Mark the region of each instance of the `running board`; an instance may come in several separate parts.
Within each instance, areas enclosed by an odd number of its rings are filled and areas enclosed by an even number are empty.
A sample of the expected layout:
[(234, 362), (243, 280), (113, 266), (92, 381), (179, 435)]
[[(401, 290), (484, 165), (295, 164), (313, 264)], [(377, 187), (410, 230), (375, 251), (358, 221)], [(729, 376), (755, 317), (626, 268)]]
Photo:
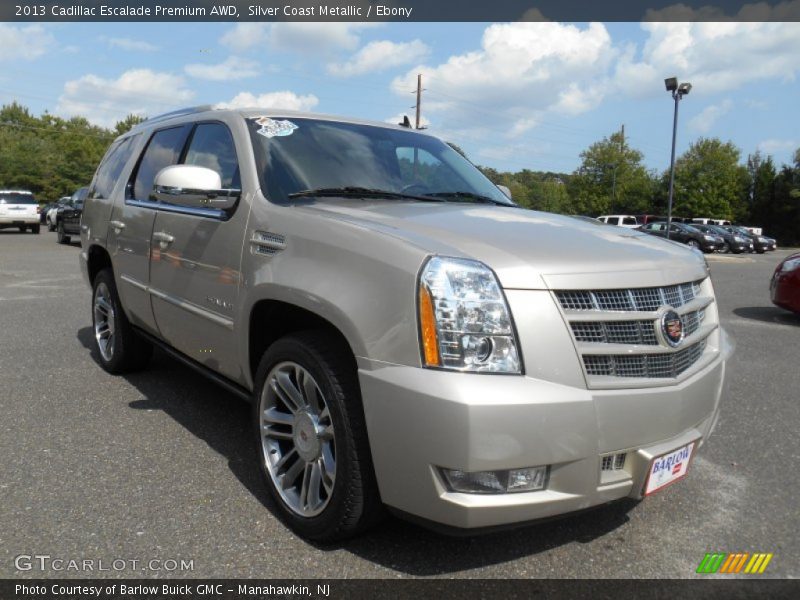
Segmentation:
[(252, 401), (252, 393), (240, 385), (209, 369), (200, 363), (178, 351), (170, 346), (162, 340), (135, 326), (133, 326), (136, 333), (155, 345), (180, 362), (204, 376), (223, 388), (249, 403)]

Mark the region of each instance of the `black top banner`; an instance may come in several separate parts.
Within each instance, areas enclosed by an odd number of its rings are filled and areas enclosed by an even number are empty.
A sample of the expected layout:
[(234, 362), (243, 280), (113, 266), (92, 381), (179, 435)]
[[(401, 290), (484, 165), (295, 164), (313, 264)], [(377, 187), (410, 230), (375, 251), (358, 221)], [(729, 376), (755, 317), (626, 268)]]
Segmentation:
[(127, 21), (197, 22), (204, 21), (238, 22), (249, 21), (370, 21), (423, 22), (516, 21), (744, 21), (800, 21), (800, 0), (775, 1), (707, 0), (497, 0), (486, 1), (438, 0), (220, 0), (216, 2), (205, 0), (192, 2), (187, 0), (96, 0), (4, 0), (0, 5), (0, 21), (37, 22), (73, 21), (100, 22)]

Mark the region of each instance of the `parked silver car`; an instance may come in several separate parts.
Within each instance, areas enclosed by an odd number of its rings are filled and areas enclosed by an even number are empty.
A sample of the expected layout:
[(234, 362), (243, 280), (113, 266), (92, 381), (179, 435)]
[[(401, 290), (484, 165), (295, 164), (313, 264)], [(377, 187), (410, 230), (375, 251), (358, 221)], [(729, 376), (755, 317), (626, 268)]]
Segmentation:
[(731, 341), (720, 326), (713, 288), (703, 257), (690, 249), (623, 228), (602, 227), (567, 217), (521, 209), (458, 153), (436, 137), (399, 126), (286, 111), (196, 109), (150, 119), (114, 141), (93, 179), (81, 222), (81, 267), (92, 291), (92, 314), (99, 361), (112, 374), (144, 367), (155, 344), (253, 403), (254, 437), (265, 480), (283, 519), (304, 537), (327, 541), (353, 535), (375, 521), (386, 507), (427, 524), (475, 530), (544, 518), (627, 497), (641, 498), (680, 479), (715, 426)]

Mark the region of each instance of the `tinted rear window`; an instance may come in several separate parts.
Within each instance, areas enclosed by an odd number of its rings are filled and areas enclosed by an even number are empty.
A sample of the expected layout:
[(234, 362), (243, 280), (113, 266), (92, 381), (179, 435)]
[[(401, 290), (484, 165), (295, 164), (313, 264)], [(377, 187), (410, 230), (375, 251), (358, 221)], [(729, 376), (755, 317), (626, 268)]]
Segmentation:
[(33, 205), (38, 204), (32, 194), (24, 194), (16, 193), (0, 192), (0, 204), (16, 204)]

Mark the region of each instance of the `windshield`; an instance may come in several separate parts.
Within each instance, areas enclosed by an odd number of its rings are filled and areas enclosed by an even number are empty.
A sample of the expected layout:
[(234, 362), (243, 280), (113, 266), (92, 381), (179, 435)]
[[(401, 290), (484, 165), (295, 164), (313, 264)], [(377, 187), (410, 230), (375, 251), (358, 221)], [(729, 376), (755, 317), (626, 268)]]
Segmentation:
[(6, 192), (0, 192), (0, 204), (14, 204), (33, 205), (37, 203), (33, 195), (28, 193)]
[(269, 200), (280, 203), (289, 201), (290, 195), (309, 190), (329, 190), (339, 188), (362, 188), (420, 197), (431, 196), (431, 200), (471, 202), (482, 198), (511, 206), (515, 205), (473, 165), (441, 140), (414, 132), (374, 126), (304, 118), (285, 119), (260, 117), (247, 119), (250, 129), (263, 190)]

